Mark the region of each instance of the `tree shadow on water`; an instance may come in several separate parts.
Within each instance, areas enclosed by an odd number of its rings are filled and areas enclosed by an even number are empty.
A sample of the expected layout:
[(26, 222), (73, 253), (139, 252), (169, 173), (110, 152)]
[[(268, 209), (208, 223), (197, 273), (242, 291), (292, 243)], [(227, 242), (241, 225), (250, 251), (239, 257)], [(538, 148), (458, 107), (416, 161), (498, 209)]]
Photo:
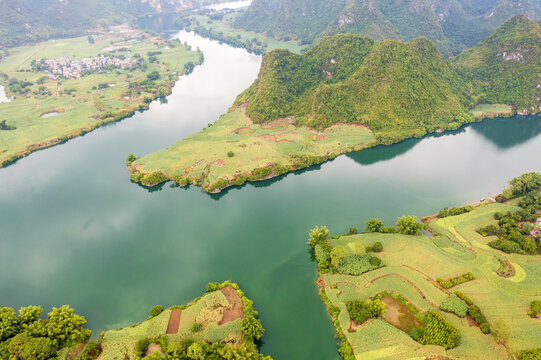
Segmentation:
[(541, 132), (541, 114), (526, 116), (515, 116), (508, 118), (501, 118), (487, 119), (479, 123), (471, 125), (473, 131), (484, 137), (500, 149), (508, 149), (526, 142), (538, 136)]

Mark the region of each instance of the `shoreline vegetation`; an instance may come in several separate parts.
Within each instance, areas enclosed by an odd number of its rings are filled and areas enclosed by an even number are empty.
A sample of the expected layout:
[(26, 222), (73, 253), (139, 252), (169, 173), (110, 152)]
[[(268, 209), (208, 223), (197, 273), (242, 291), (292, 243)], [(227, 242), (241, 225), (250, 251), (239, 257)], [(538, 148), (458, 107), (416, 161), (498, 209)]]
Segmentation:
[[(0, 131), (0, 167), (6, 166), (36, 151), (50, 147), (87, 133), (103, 125), (130, 117), (137, 112), (148, 109), (150, 102), (170, 94), (175, 83), (181, 76), (190, 72), (203, 61), (203, 54), (195, 51), (175, 40), (166, 41), (143, 32), (126, 26), (116, 26), (109, 31), (78, 38), (61, 39), (9, 49), (9, 55), (0, 62), (0, 82), (6, 86), (6, 90), (12, 101), (0, 104), (2, 111), (2, 120), (12, 127), (11, 131)], [(99, 54), (111, 59), (132, 59), (132, 66), (123, 68), (107, 65), (97, 70), (92, 70), (71, 76), (54, 78), (46, 74), (44, 60), (68, 58), (79, 61), (85, 58), (91, 58)], [(52, 113), (56, 116), (43, 116)]]
[(271, 356), (264, 356), (260, 354), (257, 343), (262, 337), (265, 331), (260, 321), (252, 300), (248, 299), (236, 283), (226, 281), (222, 283), (207, 283), (205, 294), (187, 304), (165, 308), (161, 305), (155, 305), (149, 311), (149, 317), (145, 320), (129, 326), (100, 333), (97, 340), (90, 340), (91, 330), (85, 329), (86, 319), (78, 315), (68, 306), (53, 309), (45, 320), (40, 319), (42, 307), (32, 306), (21, 308), (17, 314), (12, 308), (0, 308), (0, 358), (78, 360), (150, 359), (163, 360), (201, 359), (211, 358), (218, 360), (224, 359), (272, 360)]
[[(259, 76), (249, 88), (239, 95), (230, 111), (207, 128), (158, 152), (139, 158), (134, 155), (128, 162), (131, 181), (150, 187), (173, 180), (181, 186), (193, 185), (200, 186), (208, 193), (218, 193), (226, 188), (252, 181), (266, 180), (291, 171), (322, 163), (339, 155), (373, 146), (394, 144), (410, 138), (418, 138), (427, 134), (459, 129), (463, 125), (491, 117), (538, 113), (541, 105), (541, 81), (538, 77), (541, 66), (541, 29), (538, 24), (522, 16), (516, 16), (499, 27), (489, 38), (452, 60), (445, 60), (429, 39), (420, 38), (404, 43), (393, 41), (378, 42), (355, 35), (337, 35), (326, 38), (299, 56), (287, 50), (275, 50), (265, 54)], [(339, 124), (352, 128), (356, 125), (370, 133), (371, 138), (347, 136), (347, 132), (326, 134)], [(275, 130), (265, 133), (259, 131), (266, 128)], [(525, 42), (531, 47), (523, 49)]]
[[(434, 215), (423, 218), (421, 223), (415, 216), (404, 216), (398, 219), (396, 226), (386, 227), (380, 219), (368, 219), (363, 232), (351, 227), (348, 233), (332, 236), (324, 225), (310, 230), (309, 241), (318, 268), (318, 275), (315, 283), (331, 317), (337, 335), (339, 351), (344, 360), (423, 357), (434, 359), (449, 356), (453, 358), (535, 359), (541, 356), (541, 333), (537, 332), (541, 294), (537, 285), (541, 281), (537, 269), (541, 263), (541, 238), (535, 228), (541, 228), (541, 174), (527, 173), (509, 182), (510, 186), (492, 200), (450, 209), (446, 208)], [(523, 245), (530, 241), (534, 246), (531, 253), (519, 248), (515, 254), (498, 248), (497, 242), (503, 240)], [(502, 221), (501, 213), (520, 217), (526, 213), (536, 214), (527, 220)], [(496, 228), (495, 235), (486, 236), (483, 230), (488, 227)], [(502, 264), (514, 267), (513, 271), (501, 272)], [(431, 238), (420, 232), (428, 229), (432, 234)], [(522, 234), (520, 239), (509, 234), (516, 232)]]

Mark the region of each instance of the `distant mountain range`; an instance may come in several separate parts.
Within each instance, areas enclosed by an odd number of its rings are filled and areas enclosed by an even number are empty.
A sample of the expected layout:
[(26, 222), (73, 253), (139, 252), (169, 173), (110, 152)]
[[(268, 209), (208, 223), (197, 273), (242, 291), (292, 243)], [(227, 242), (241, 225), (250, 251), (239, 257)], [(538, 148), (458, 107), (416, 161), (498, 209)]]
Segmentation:
[(294, 37), (309, 43), (323, 36), (341, 33), (352, 33), (371, 37), (377, 40), (391, 39), (408, 41), (420, 36), (425, 36), (434, 42), (440, 51), (445, 55), (457, 54), (484, 39), (506, 20), (518, 14), (523, 14), (532, 19), (541, 18), (541, 0), (332, 0), (254, 0), (245, 13), (236, 20), (235, 27), (266, 33), (278, 38)]
[(258, 79), (235, 100), (237, 104), (247, 104), (247, 113), (256, 124), (293, 116), (297, 125), (307, 125), (317, 129), (324, 129), (335, 123), (357, 123), (369, 126), (381, 143), (393, 143), (408, 137), (419, 136), (441, 129), (453, 129), (475, 120), (468, 110), (481, 103), (510, 105), (522, 113), (535, 113), (541, 110), (541, 27), (535, 22), (522, 15), (517, 15), (503, 24), (490, 36), (469, 50), (451, 60), (445, 59), (430, 40), (422, 36), (406, 43), (393, 40), (377, 42), (369, 38), (351, 34), (340, 34), (325, 38), (303, 54), (298, 55), (285, 50), (273, 50), (264, 57)]
[(79, 35), (89, 28), (122, 23), (140, 15), (187, 10), (209, 3), (218, 2), (213, 0), (0, 0), (0, 47), (9, 47), (24, 43), (33, 42), (54, 37), (70, 36)]

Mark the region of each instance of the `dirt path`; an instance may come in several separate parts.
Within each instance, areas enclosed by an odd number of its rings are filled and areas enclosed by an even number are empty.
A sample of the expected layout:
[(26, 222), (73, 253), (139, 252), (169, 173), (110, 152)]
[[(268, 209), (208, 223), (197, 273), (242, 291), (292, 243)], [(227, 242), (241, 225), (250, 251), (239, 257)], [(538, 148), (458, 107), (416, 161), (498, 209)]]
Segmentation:
[(223, 316), (221, 320), (217, 325), (222, 325), (235, 320), (243, 318), (244, 315), (243, 310), (243, 305), (241, 299), (234, 288), (230, 286), (228, 286), (221, 289), (221, 291), (227, 299), (232, 306), (228, 308), (224, 308)]
[(167, 328), (166, 334), (174, 334), (178, 333), (180, 321), (182, 310), (178, 309), (173, 309), (170, 315), (170, 317)]

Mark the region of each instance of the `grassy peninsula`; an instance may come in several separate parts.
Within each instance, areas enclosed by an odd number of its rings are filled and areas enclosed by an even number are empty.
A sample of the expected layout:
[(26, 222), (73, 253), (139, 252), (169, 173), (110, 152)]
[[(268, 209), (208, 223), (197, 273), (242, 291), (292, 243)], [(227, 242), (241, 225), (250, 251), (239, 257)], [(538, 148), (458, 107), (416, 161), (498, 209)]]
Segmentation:
[[(52, 40), (34, 45), (9, 49), (9, 55), (0, 61), (0, 84), (5, 86), (7, 94), (13, 101), (0, 104), (0, 121), (7, 125), (0, 129), (0, 167), (38, 150), (57, 144), (90, 131), (104, 124), (121, 119), (147, 107), (152, 100), (169, 94), (172, 87), (179, 76), (189, 71), (202, 61), (202, 53), (192, 51), (177, 41), (165, 41), (125, 26), (117, 26), (106, 32), (99, 32), (94, 35), (76, 38)], [(90, 59), (90, 68), (79, 69), (84, 59)], [(61, 74), (54, 73), (53, 67), (60, 71), (65, 67), (69, 68), (68, 72)], [(48, 65), (47, 61), (52, 61), (52, 65)]]
[[(518, 110), (525, 114), (538, 112), (541, 104), (541, 29), (537, 23), (518, 15), (504, 24), (491, 36), (453, 61), (446, 60), (429, 40), (421, 37), (405, 44), (392, 40), (380, 42), (356, 35), (336, 35), (325, 39), (301, 55), (285, 50), (273, 50), (264, 57), (259, 76), (251, 86), (238, 97), (233, 107), (213, 125), (159, 152), (140, 158), (132, 156), (128, 159), (132, 180), (148, 186), (171, 180), (183, 185), (191, 184), (201, 186), (208, 192), (218, 192), (226, 187), (277, 176), (286, 172), (319, 163), (344, 153), (379, 144), (392, 144), (411, 137), (420, 137), (431, 132), (458, 128), (463, 124), (496, 115), (510, 115)], [(513, 87), (501, 86), (507, 80), (512, 81)]]
[(260, 354), (255, 343), (263, 336), (264, 330), (251, 300), (247, 298), (237, 284), (227, 281), (223, 283), (209, 283), (206, 288), (206, 293), (188, 304), (165, 309), (160, 304), (152, 307), (146, 320), (122, 329), (111, 330), (101, 333), (97, 341), (88, 341), (91, 332), (83, 327), (87, 320), (73, 312), (67, 305), (50, 312), (46, 320), (40, 320), (41, 308), (34, 306), (21, 308), (17, 314), (12, 308), (0, 308), (0, 354), (1, 358), (30, 359), (43, 360), (53, 358), (60, 360), (77, 360), (151, 359), (172, 360), (195, 359), (224, 359), (271, 360), (270, 356), (264, 356)]
[[(347, 234), (330, 236), (327, 227), (317, 227), (310, 232), (310, 241), (319, 270), (317, 282), (321, 297), (329, 311), (339, 339), (339, 351), (345, 359), (395, 359), (399, 358), (454, 359), (488, 358), (493, 359), (536, 359), (541, 355), (538, 310), (541, 298), (540, 282), (541, 246), (539, 234), (538, 215), (541, 205), (541, 174), (526, 174), (511, 182), (512, 187), (498, 197), (499, 203), (487, 201), (471, 206), (441, 210), (438, 215), (427, 217), (420, 224), (415, 216), (405, 216), (398, 219), (396, 226), (386, 226), (378, 219), (368, 220), (361, 234), (353, 227)], [(518, 248), (517, 254), (497, 250), (495, 245), (504, 241), (535, 244), (528, 252)], [(509, 221), (501, 221), (501, 214), (508, 214), (513, 220), (510, 233)], [(519, 220), (524, 214), (535, 214), (535, 219)], [(510, 234), (519, 231), (521, 236), (509, 241)], [(422, 229), (428, 229), (430, 236), (421, 234)], [(497, 230), (490, 234), (485, 233), (487, 228)]]

